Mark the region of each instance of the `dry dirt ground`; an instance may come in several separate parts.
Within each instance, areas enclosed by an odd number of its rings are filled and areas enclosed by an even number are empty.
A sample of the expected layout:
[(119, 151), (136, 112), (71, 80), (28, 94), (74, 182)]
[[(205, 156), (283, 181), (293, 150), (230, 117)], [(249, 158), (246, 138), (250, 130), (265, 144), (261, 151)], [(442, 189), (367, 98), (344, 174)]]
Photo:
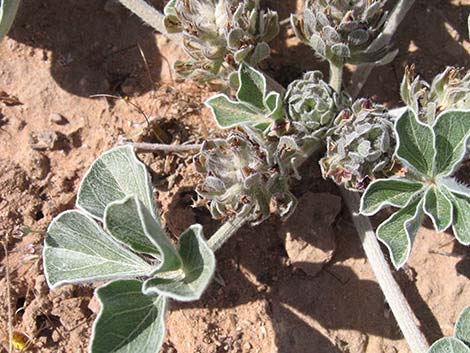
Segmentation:
[[(175, 82), (170, 70), (172, 63), (183, 54), (173, 45), (110, 0), (23, 0), (16, 22), (8, 38), (0, 44), (0, 237), (8, 252), (0, 250), (0, 344), (6, 352), (9, 324), (14, 331), (16, 344), (26, 343), (25, 352), (85, 352), (98, 305), (92, 297), (94, 286), (67, 286), (51, 292), (47, 287), (42, 270), (41, 256), (44, 234), (50, 220), (60, 212), (73, 207), (78, 184), (86, 169), (97, 156), (123, 139), (172, 142), (199, 141), (210, 135), (219, 134), (202, 102), (211, 93), (188, 82)], [(295, 218), (307, 221), (283, 224), (275, 218), (255, 228), (245, 227), (217, 254), (218, 269), (217, 277), (201, 301), (188, 304), (173, 303), (167, 318), (168, 333), (162, 352), (195, 353), (235, 352), (282, 353), (405, 353), (409, 352), (376, 282), (334, 185), (321, 179), (313, 161), (305, 167), (303, 181), (293, 188), (305, 203)], [(399, 103), (398, 85), (406, 64), (416, 63), (417, 71), (429, 80), (446, 65), (470, 67), (466, 19), (470, 11), (470, 1), (418, 0), (394, 39), (401, 52), (393, 63), (374, 70), (362, 94), (394, 106)], [(470, 303), (470, 250), (458, 245), (450, 233), (436, 234), (426, 223), (416, 239), (408, 266), (395, 274), (429, 341), (452, 333), (453, 324), (462, 308)], [(147, 154), (140, 156), (152, 171), (158, 200), (165, 224), (173, 237), (194, 221), (203, 224), (208, 236), (218, 227), (206, 210), (190, 208), (198, 177), (192, 169), (190, 156), (182, 157)], [(286, 27), (275, 44), (273, 56), (263, 67), (285, 85), (306, 70), (326, 67), (313, 59), (310, 50), (299, 44)], [(314, 249), (323, 247), (330, 262), (319, 272), (303, 262), (303, 253), (292, 244), (304, 237), (303, 245)], [(267, 4), (281, 13), (281, 19), (297, 9), (296, 1), (268, 0)], [(128, 100), (89, 97), (96, 94), (127, 96)], [(154, 118), (151, 129), (146, 127), (145, 119), (136, 107)], [(320, 238), (310, 242), (307, 235), (312, 228)], [(286, 246), (286, 230), (297, 236)], [(148, 63), (144, 63), (139, 46)]]

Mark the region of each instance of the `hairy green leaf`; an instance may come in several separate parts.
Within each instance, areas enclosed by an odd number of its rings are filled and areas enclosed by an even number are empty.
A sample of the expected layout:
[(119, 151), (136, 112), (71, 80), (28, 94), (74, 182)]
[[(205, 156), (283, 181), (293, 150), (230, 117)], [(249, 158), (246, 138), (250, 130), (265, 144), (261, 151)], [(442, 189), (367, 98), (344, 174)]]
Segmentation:
[(470, 353), (470, 349), (463, 343), (457, 339), (452, 337), (448, 337), (437, 340), (429, 349), (428, 353)]
[(154, 218), (139, 199), (135, 196), (129, 196), (123, 200), (112, 203), (106, 208), (105, 215), (105, 227), (111, 235), (121, 242), (127, 245), (135, 251), (154, 255), (161, 260), (161, 266), (158, 270), (165, 271), (171, 271), (176, 270), (181, 267), (181, 260), (176, 250), (169, 240), (158, 221)]
[(208, 99), (205, 103), (211, 110), (218, 124), (222, 128), (229, 128), (244, 124), (248, 124), (263, 129), (268, 127), (272, 120), (266, 117), (265, 113), (258, 112), (243, 103), (230, 100), (225, 94), (218, 94)]
[(449, 110), (444, 112), (438, 116), (433, 128), (436, 136), (436, 158), (435, 175), (441, 174), (446, 175), (452, 174), (465, 155), (466, 149), (466, 142), (470, 134), (470, 111)]
[(97, 219), (102, 220), (104, 215), (105, 209), (109, 203), (125, 198), (130, 195), (136, 195), (152, 213), (156, 215), (156, 207), (153, 195), (150, 177), (144, 164), (137, 159), (132, 146), (121, 146), (113, 149), (105, 153), (95, 160), (83, 179), (79, 189), (76, 203), (78, 208), (88, 213)]
[(120, 280), (108, 284), (98, 289), (96, 293), (101, 305), (101, 310), (94, 324), (91, 345), (91, 353), (159, 353), (165, 334), (165, 316), (167, 299), (163, 297), (152, 297), (141, 294), (142, 282), (135, 280)]
[(266, 92), (266, 80), (262, 73), (259, 72), (253, 68), (244, 63), (243, 62), (240, 66), (238, 73), (239, 73), (239, 80), (240, 84), (237, 93), (237, 97), (239, 101), (245, 102), (259, 109), (264, 110), (265, 108), (264, 103), (264, 99)]
[(395, 267), (398, 269), (404, 265), (408, 258), (411, 251), (412, 242), (421, 223), (423, 213), (421, 200), (416, 200), (394, 214), (380, 225), (377, 230), (377, 237), (386, 245), (390, 252), (392, 261)]
[(184, 278), (179, 280), (155, 277), (145, 282), (143, 288), (143, 292), (148, 295), (156, 294), (169, 297), (181, 301), (191, 301), (199, 299), (209, 284), (215, 270), (215, 258), (213, 252), (206, 243), (202, 233), (202, 227), (199, 225), (193, 225), (181, 235), (179, 245), (179, 252), (182, 259), (183, 265)]
[(176, 3), (176, 0), (169, 0), (167, 4), (165, 5), (164, 10), (164, 14), (165, 16), (172, 15), (176, 15), (175, 7)]
[(463, 342), (468, 346), (470, 346), (470, 306), (464, 309), (461, 313), (459, 317), (455, 326), (455, 330), (454, 335), (455, 337)]
[(16, 15), (20, 2), (20, 0), (1, 0), (0, 3), (0, 40), (7, 34), (9, 30), (12, 25)]
[(436, 154), (434, 144), (435, 137), (431, 127), (420, 122), (413, 111), (407, 110), (397, 121), (395, 127), (398, 138), (398, 147), (396, 152), (397, 156), (410, 166), (420, 173), (427, 176), (433, 176), (433, 162)]
[(452, 226), (453, 230), (455, 236), (459, 242), (465, 245), (470, 245), (470, 197), (454, 193), (452, 193), (451, 197), (454, 210), (454, 217)]
[(63, 212), (51, 222), (46, 235), (44, 250), (44, 264), (46, 277), (50, 287), (56, 287), (63, 284), (136, 277), (150, 274), (153, 268), (138, 256), (122, 247), (100, 228), (96, 222), (88, 216), (78, 211), (71, 211)]
[(434, 225), (435, 229), (439, 232), (441, 232), (448, 228), (452, 224), (453, 214), (453, 208), (452, 204), (443, 192), (439, 188), (435, 187), (432, 187), (427, 190), (425, 197), (424, 209), (426, 213), (431, 219)]
[(273, 120), (282, 120), (284, 119), (283, 112), (283, 106), (281, 97), (279, 93), (275, 92), (270, 92), (267, 96), (265, 100), (265, 103), (271, 113), (267, 116)]
[(449, 192), (470, 197), (470, 187), (466, 186), (465, 184), (461, 183), (454, 178), (452, 177), (440, 177), (438, 178), (437, 179), (437, 185), (442, 188), (444, 185), (444, 189), (447, 189)]
[(362, 214), (367, 215), (373, 215), (385, 206), (403, 207), (419, 192), (424, 188), (424, 184), (417, 182), (413, 182), (406, 179), (378, 179), (368, 186), (361, 199), (361, 205), (360, 209)]

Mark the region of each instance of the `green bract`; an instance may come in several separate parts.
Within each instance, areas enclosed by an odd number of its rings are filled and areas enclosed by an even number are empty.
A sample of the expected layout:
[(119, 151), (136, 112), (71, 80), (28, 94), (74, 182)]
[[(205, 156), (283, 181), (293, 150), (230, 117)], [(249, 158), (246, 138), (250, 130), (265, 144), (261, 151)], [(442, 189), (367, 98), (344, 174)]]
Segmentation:
[(20, 2), (20, 0), (0, 0), (0, 40), (7, 34), (15, 18)]
[(288, 115), (291, 120), (294, 127), (298, 132), (300, 138), (305, 137), (319, 139), (324, 138), (327, 130), (331, 127), (336, 116), (341, 110), (351, 105), (350, 98), (344, 93), (339, 94), (334, 91), (332, 87), (323, 80), (323, 74), (319, 71), (312, 71), (304, 74), (302, 78), (294, 81), (288, 87), (285, 99)]
[(393, 127), (393, 118), (383, 106), (374, 104), (369, 99), (359, 99), (353, 104), (352, 108), (343, 110), (335, 120), (334, 125), (328, 133), (326, 156), (320, 160), (320, 163), (324, 177), (331, 177), (337, 184), (341, 184), (350, 190), (357, 191), (363, 190), (373, 180), (391, 175), (394, 164), (393, 156), (396, 142)]
[[(144, 166), (136, 157), (131, 146), (116, 147), (97, 159), (86, 174), (80, 186), (77, 201), (78, 210), (63, 212), (51, 222), (46, 235), (44, 249), (44, 269), (49, 286), (53, 288), (68, 283), (80, 283), (113, 280), (96, 292), (102, 308), (94, 325), (90, 353), (118, 352), (158, 353), (165, 334), (164, 320), (168, 297), (185, 302), (198, 299), (207, 287), (215, 271), (215, 257), (204, 239), (201, 225), (193, 225), (180, 236), (178, 249), (174, 247), (162, 228), (158, 219), (149, 175)], [(103, 223), (104, 230), (97, 222)], [(142, 257), (143, 253), (151, 257)]]
[(459, 318), (456, 323), (453, 337), (446, 337), (439, 340), (434, 343), (429, 349), (428, 353), (470, 353), (470, 307), (466, 307), (462, 312)]
[(383, 64), (391, 61), (397, 52), (390, 52), (390, 48), (385, 46), (371, 52), (365, 51), (381, 32), (386, 19), (386, 14), (383, 10), (385, 1), (379, 0), (372, 1), (368, 0), (355, 0), (351, 1), (345, 0), (312, 0), (307, 2), (302, 18), (291, 14), (291, 22), (297, 37), (303, 42), (311, 47), (319, 57), (339, 65), (346, 63), (360, 64), (365, 63), (372, 63)]
[(404, 103), (417, 114), (420, 120), (427, 123), (432, 124), (439, 113), (451, 109), (470, 109), (470, 73), (463, 74), (462, 70), (451, 67), (447, 67), (443, 72), (435, 77), (430, 85), (419, 77), (414, 78), (414, 65), (409, 68), (406, 68), (404, 77), (402, 81), (400, 89), (401, 97)]
[(183, 32), (183, 47), (192, 59), (188, 62), (177, 62), (174, 67), (178, 73), (192, 78), (200, 82), (209, 82), (221, 77), (226, 80), (228, 74), (241, 62), (246, 62), (254, 66), (269, 56), (270, 48), (268, 44), (279, 32), (278, 16), (276, 12), (260, 9), (260, 0), (171, 0), (165, 8), (165, 26), (170, 33)]
[(437, 231), (443, 231), (452, 225), (454, 234), (460, 243), (470, 245), (470, 188), (459, 183), (451, 176), (465, 155), (467, 141), (470, 134), (470, 110), (448, 110), (439, 115), (432, 126), (420, 122), (413, 110), (408, 110), (396, 121), (395, 128), (398, 139), (396, 157), (409, 170), (404, 177), (378, 180), (369, 185), (361, 199), (361, 214), (372, 215), (385, 206), (393, 206), (400, 209), (378, 227), (377, 236), (389, 248), (394, 265), (399, 269), (407, 260), (411, 250), (411, 245), (424, 216), (429, 215)]
[(208, 99), (205, 103), (211, 110), (219, 126), (225, 129), (244, 125), (248, 125), (257, 128), (267, 133), (277, 134), (285, 125), (282, 101), (280, 94), (276, 92), (271, 92), (267, 93), (267, 87), (266, 80), (263, 74), (246, 64), (241, 64), (238, 73), (238, 89), (236, 95), (237, 101), (233, 100), (224, 94), (218, 94)]

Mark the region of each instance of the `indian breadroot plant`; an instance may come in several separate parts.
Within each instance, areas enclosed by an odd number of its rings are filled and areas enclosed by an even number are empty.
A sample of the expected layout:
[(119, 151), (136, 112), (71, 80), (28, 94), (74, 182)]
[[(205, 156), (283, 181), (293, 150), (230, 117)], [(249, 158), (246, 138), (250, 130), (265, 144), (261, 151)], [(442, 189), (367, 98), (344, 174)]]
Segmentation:
[(160, 224), (149, 175), (145, 167), (136, 157), (131, 146), (123, 146), (108, 151), (95, 161), (81, 182), (76, 203), (78, 210), (64, 211), (52, 221), (47, 231), (44, 249), (44, 269), (49, 287), (54, 288), (67, 283), (77, 284), (90, 282), (109, 281), (95, 292), (102, 306), (94, 325), (90, 347), (90, 352), (158, 352), (165, 336), (165, 314), (169, 300), (190, 301), (199, 299), (214, 274), (215, 258), (202, 233), (202, 226), (194, 224), (180, 235), (178, 247), (174, 246)]
[[(292, 24), (299, 39), (314, 49), (315, 54), (330, 63), (330, 79), (327, 83), (319, 71), (308, 72), (284, 89), (255, 66), (270, 53), (267, 43), (278, 31), (277, 14), (261, 9), (258, 0), (170, 0), (162, 15), (141, 0), (119, 0), (157, 29), (178, 40), (191, 58), (187, 63), (177, 63), (176, 71), (199, 82), (223, 81), (223, 93), (215, 94), (205, 102), (220, 128), (226, 130), (225, 136), (203, 141), (192, 160), (202, 179), (196, 190), (213, 217), (225, 222), (207, 242), (199, 225), (193, 225), (180, 236), (178, 247), (174, 246), (160, 224), (148, 173), (136, 157), (132, 146), (117, 147), (98, 158), (83, 179), (77, 197), (77, 211), (66, 211), (53, 220), (47, 232), (44, 251), (45, 272), (50, 286), (97, 281), (111, 281), (96, 291), (102, 307), (93, 329), (90, 352), (159, 352), (165, 330), (164, 317), (168, 300), (186, 301), (199, 299), (213, 276), (215, 265), (214, 253), (244, 224), (260, 224), (273, 213), (285, 218), (294, 212), (297, 202), (290, 188), (293, 180), (301, 178), (300, 165), (313, 162), (313, 155), (320, 155), (319, 161), (324, 178), (330, 178), (339, 185), (367, 256), (386, 299), (413, 353), (469, 352), (468, 309), (459, 317), (455, 337), (442, 339), (429, 347), (384, 257), (377, 238), (387, 246), (394, 267), (402, 268), (410, 254), (413, 240), (424, 218), (429, 217), (438, 232), (451, 228), (457, 240), (470, 245), (470, 188), (454, 176), (465, 157), (470, 134), (469, 75), (449, 67), (429, 84), (414, 76), (412, 69), (407, 70), (401, 86), (404, 107), (390, 111), (382, 105), (369, 99), (349, 97), (343, 89), (342, 73), (345, 63), (382, 65), (396, 55), (389, 45), (390, 35), (384, 35), (385, 28), (396, 27), (410, 5), (400, 0), (389, 16), (383, 9), (386, 1), (371, 0), (339, 1), (327, 0), (307, 1), (303, 15), (292, 17)], [(374, 231), (367, 217), (386, 207), (398, 209)]]

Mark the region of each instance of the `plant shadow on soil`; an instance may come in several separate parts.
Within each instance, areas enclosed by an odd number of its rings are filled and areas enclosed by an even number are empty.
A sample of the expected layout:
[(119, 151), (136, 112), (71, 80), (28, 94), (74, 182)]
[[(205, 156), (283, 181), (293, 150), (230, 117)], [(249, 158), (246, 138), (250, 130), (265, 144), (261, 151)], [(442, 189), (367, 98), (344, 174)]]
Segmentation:
[[(447, 66), (451, 66), (467, 68), (470, 66), (470, 61), (468, 41), (469, 36), (467, 23), (467, 19), (470, 14), (470, 5), (458, 4), (451, 0), (417, 0), (400, 27), (392, 42), (400, 50), (394, 61), (387, 65), (374, 69), (362, 92), (362, 96), (369, 96), (389, 103), (395, 106), (400, 103), (400, 94), (399, 89), (405, 66), (413, 64), (416, 66), (416, 73), (429, 82)], [(467, 41), (467, 47), (464, 49), (464, 41)]]
[[(59, 1), (49, 0), (44, 1), (24, 0), (9, 35), (13, 39), (32, 47), (43, 49), (43, 60), (50, 62), (51, 75), (60, 87), (72, 94), (85, 97), (97, 94), (111, 94), (127, 96), (141, 95), (153, 89), (153, 82), (159, 80), (162, 61), (156, 42), (154, 31), (135, 16), (117, 2), (100, 0), (63, 0)], [(139, 45), (148, 63), (148, 70), (144, 63), (139, 47)]]
[[(218, 273), (226, 285), (214, 282), (199, 303), (182, 303), (172, 302), (172, 309), (208, 307), (213, 308), (229, 308), (260, 300), (265, 302), (268, 307), (268, 312), (275, 331), (275, 343), (280, 353), (289, 352), (305, 352), (314, 347), (316, 353), (339, 353), (343, 351), (339, 348), (346, 344), (337, 337), (333, 344), (327, 334), (332, 330), (354, 330), (359, 332), (357, 340), (366, 344), (368, 334), (397, 340), (401, 337), (394, 320), (384, 320), (387, 309), (380, 288), (374, 280), (361, 279), (348, 267), (341, 263), (347, 259), (359, 259), (364, 257), (358, 238), (350, 224), (340, 221), (335, 226), (337, 249), (332, 261), (315, 277), (307, 276), (304, 272), (286, 264), (287, 256), (279, 230), (283, 222), (273, 217), (258, 227), (245, 226), (217, 253)], [(206, 236), (218, 228), (218, 222), (212, 221), (207, 210), (203, 208), (188, 210), (187, 204), (190, 199), (196, 197), (193, 190), (185, 188), (175, 195), (173, 203), (169, 206), (170, 210), (185, 210), (184, 215), (180, 212), (167, 212), (165, 220), (172, 234), (177, 234), (194, 222), (204, 224)], [(323, 192), (336, 189), (331, 182), (319, 180), (318, 175), (307, 179), (298, 191), (304, 192), (307, 184), (310, 192)], [(326, 206), (318, 204), (318, 208)]]

